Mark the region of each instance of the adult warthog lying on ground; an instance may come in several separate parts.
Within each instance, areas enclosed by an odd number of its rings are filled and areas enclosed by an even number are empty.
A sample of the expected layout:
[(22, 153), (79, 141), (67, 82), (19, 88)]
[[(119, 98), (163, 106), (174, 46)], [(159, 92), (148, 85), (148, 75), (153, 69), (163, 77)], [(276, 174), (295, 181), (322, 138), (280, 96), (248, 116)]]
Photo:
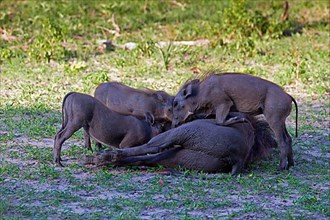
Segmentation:
[(296, 101), (279, 86), (271, 82), (251, 75), (236, 73), (224, 73), (222, 74), (213, 74), (202, 80), (193, 80), (184, 84), (175, 97), (173, 104), (173, 121), (172, 126), (174, 127), (190, 120), (192, 116), (197, 115), (201, 113), (205, 116), (215, 114), (217, 125), (223, 125), (226, 117), (230, 111), (237, 111), (252, 114), (264, 114), (267, 121), (274, 132), (280, 149), (280, 161), (279, 170), (287, 169), (294, 164), (292, 148), (292, 140), (286, 128), (285, 121), (291, 111), (292, 101), (295, 105), (296, 109), (296, 136), (297, 134), (297, 126), (298, 110)]
[(145, 120), (141, 120), (133, 116), (125, 116), (111, 110), (99, 101), (93, 97), (89, 95), (73, 92), (67, 94), (64, 98), (62, 106), (62, 127), (56, 135), (54, 142), (54, 159), (57, 164), (62, 166), (60, 155), (62, 144), (78, 130), (84, 127), (85, 132), (100, 143), (117, 147), (122, 148), (134, 146), (145, 143), (162, 130), (157, 126), (151, 126), (153, 123), (150, 113), (146, 113), (147, 119)]
[[(171, 126), (173, 116), (172, 109), (172, 104), (174, 97), (170, 95), (163, 91), (154, 91), (146, 89), (144, 90), (135, 89), (125, 85), (118, 82), (105, 82), (107, 83), (102, 83), (96, 88), (94, 93), (94, 97), (100, 101), (112, 110), (124, 115), (131, 115), (135, 116), (139, 118), (144, 118), (146, 114), (150, 113), (153, 116), (156, 123), (160, 123), (164, 128), (164, 130), (168, 130)], [(89, 137), (85, 133), (85, 144), (88, 149), (91, 149), (91, 145)], [(99, 149), (101, 144), (97, 143)]]
[(268, 125), (265, 121), (256, 121), (253, 117), (240, 113), (230, 113), (230, 116), (237, 117), (236, 121), (232, 121), (232, 124), (225, 126), (216, 125), (215, 121), (203, 119), (190, 122), (176, 128), (169, 130), (154, 137), (147, 143), (143, 145), (131, 148), (119, 150), (110, 150), (97, 153), (95, 156), (87, 156), (84, 163), (90, 163), (98, 165), (114, 164), (121, 165), (154, 165), (158, 164), (168, 167), (175, 167), (180, 166), (185, 168), (198, 170), (206, 172), (226, 172), (231, 171), (232, 175), (242, 171), (249, 161), (252, 161), (259, 157), (267, 155), (271, 147), (276, 147), (276, 141), (272, 138), (272, 133)]

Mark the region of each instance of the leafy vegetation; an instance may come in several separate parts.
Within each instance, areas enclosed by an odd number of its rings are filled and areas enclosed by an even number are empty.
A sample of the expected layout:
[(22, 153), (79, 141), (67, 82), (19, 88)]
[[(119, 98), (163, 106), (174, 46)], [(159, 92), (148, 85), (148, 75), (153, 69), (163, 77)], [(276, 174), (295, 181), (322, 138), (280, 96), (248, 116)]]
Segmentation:
[[(118, 0), (80, 1), (59, 0), (55, 1), (22, 1), (0, 0), (0, 219), (64, 218), (159, 219), (249, 218), (298, 219), (326, 219), (330, 217), (329, 200), (329, 135), (328, 131), (329, 99), (329, 2), (325, 0), (312, 1), (302, 0), (290, 0), (289, 15), (285, 20), (284, 1), (249, 0), (219, 1), (203, 0), (149, 1), (145, 0), (127, 1)], [(210, 69), (246, 72), (268, 79), (282, 86), (297, 99), (299, 106), (299, 137), (293, 140), (296, 166), (287, 172), (277, 173), (278, 155), (277, 149), (269, 159), (252, 164), (246, 173), (233, 178), (228, 174), (209, 174), (179, 169), (180, 174), (171, 176), (163, 175), (163, 168), (96, 168), (80, 166), (79, 161), (83, 155), (92, 153), (82, 147), (82, 133), (78, 132), (66, 142), (63, 152), (66, 168), (54, 167), (52, 160), (53, 138), (61, 123), (61, 106), (64, 95), (72, 90), (92, 94), (97, 84), (106, 81), (119, 81), (136, 88), (162, 89), (174, 95), (187, 79), (198, 77)], [(200, 46), (175, 45), (174, 41), (194, 41), (208, 39), (208, 44)], [(294, 118), (293, 113), (288, 120), (289, 133), (294, 130)], [(137, 44), (135, 49), (123, 49), (128, 42)], [(169, 43), (161, 48), (161, 41)]]

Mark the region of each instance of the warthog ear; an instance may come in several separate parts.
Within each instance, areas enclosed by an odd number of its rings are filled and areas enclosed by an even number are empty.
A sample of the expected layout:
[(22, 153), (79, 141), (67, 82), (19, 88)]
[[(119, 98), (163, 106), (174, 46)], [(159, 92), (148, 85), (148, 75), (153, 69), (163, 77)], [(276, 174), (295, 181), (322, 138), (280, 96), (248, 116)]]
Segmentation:
[(155, 121), (154, 116), (149, 112), (147, 112), (143, 115), (145, 115), (145, 121), (149, 123), (151, 125), (153, 125)]
[(192, 84), (190, 84), (184, 89), (183, 89), (182, 93), (185, 98), (187, 98), (192, 95), (193, 89), (193, 88)]

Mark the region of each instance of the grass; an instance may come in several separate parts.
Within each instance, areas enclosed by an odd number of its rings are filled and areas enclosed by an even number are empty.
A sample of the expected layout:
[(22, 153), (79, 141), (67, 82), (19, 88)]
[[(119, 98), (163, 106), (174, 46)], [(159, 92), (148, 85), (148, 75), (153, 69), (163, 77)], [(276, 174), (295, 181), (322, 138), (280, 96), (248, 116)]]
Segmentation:
[[(67, 1), (17, 1), (1, 0), (0, 5), (0, 219), (70, 218), (153, 219), (193, 219), (218, 218), (239, 219), (245, 218), (264, 219), (326, 219), (330, 217), (329, 200), (329, 127), (329, 3), (325, 1), (290, 1), (289, 21), (280, 22), (283, 1), (188, 1)], [(282, 86), (297, 99), (299, 107), (299, 137), (294, 139), (293, 146), (296, 166), (285, 172), (277, 173), (278, 155), (277, 149), (269, 159), (252, 164), (246, 173), (233, 177), (228, 174), (211, 174), (179, 169), (181, 174), (172, 176), (162, 175), (163, 167), (149, 168), (95, 168), (80, 166), (79, 161), (82, 156), (90, 153), (83, 146), (82, 131), (78, 132), (65, 143), (62, 155), (68, 165), (64, 168), (55, 167), (52, 161), (53, 139), (61, 124), (61, 106), (64, 95), (72, 90), (91, 94), (99, 83), (106, 81), (119, 81), (136, 88), (162, 89), (174, 95), (185, 81), (199, 76), (202, 72), (214, 68), (229, 71), (248, 72), (270, 80)], [(155, 43), (162, 41), (198, 40), (207, 38), (211, 42), (205, 46), (176, 46), (172, 44), (160, 49)], [(107, 40), (117, 44), (136, 42), (137, 49), (127, 50), (117, 48), (110, 50), (99, 44), (97, 40)], [(289, 133), (294, 134), (294, 113), (288, 119)], [(115, 24), (120, 28), (119, 35), (112, 34), (108, 29), (115, 30)], [(283, 32), (293, 35), (283, 36)]]

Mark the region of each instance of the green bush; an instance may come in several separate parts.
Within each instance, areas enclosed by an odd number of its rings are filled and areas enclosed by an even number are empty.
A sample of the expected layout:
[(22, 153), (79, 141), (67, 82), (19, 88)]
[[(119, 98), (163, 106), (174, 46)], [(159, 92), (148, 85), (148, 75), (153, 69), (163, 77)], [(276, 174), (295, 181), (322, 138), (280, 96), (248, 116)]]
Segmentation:
[(262, 38), (279, 38), (283, 32), (288, 26), (288, 22), (281, 22), (278, 17), (275, 16), (277, 11), (281, 9), (278, 5), (272, 4), (269, 13), (265, 14), (258, 10), (254, 9), (249, 9), (247, 5), (246, 0), (236, 0), (232, 1), (229, 7), (224, 9), (222, 17), (222, 29), (224, 33), (224, 38), (226, 39), (221, 39), (221, 42), (225, 42), (229, 40), (229, 47), (235, 50), (238, 50), (246, 54), (251, 54), (251, 52), (256, 52), (254, 40)]
[(66, 58), (69, 53), (62, 44), (65, 42), (65, 34), (63, 28), (56, 24), (56, 22), (48, 19), (42, 19), (41, 24), (42, 27), (40, 32), (33, 41), (29, 48), (27, 53), (29, 58), (33, 60), (40, 61), (45, 61), (49, 62), (51, 60), (61, 60)]

